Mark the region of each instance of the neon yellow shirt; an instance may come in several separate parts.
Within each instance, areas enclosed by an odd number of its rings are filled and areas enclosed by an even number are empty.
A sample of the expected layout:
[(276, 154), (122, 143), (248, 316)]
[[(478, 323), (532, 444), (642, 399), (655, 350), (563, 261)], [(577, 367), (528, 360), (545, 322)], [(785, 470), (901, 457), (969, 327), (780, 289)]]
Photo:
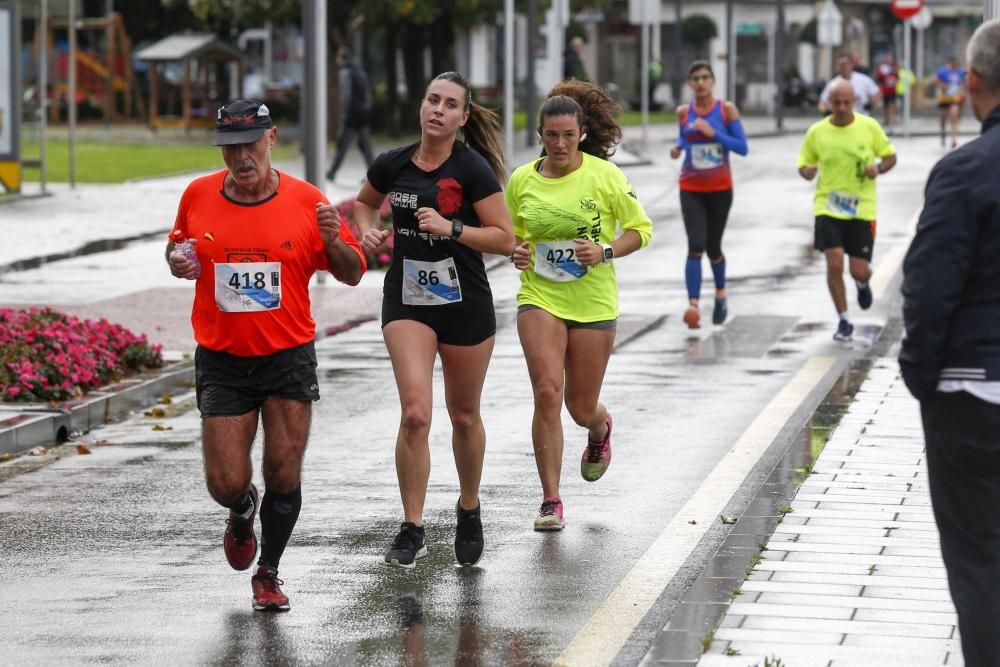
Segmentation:
[(573, 261), (574, 238), (586, 238), (598, 244), (608, 244), (617, 238), (617, 229), (634, 230), (640, 235), (642, 248), (647, 246), (652, 234), (652, 225), (627, 178), (615, 164), (584, 153), (582, 167), (561, 178), (546, 178), (537, 172), (538, 160), (518, 167), (511, 176), (505, 194), (506, 202), (512, 216), (515, 235), (531, 244), (532, 265), (521, 273), (521, 287), (517, 295), (518, 305), (535, 305), (562, 319), (589, 322), (616, 319), (619, 311), (616, 276), (613, 262), (585, 267)]
[(875, 181), (864, 174), (865, 166), (875, 163), (875, 157), (884, 158), (895, 154), (895, 150), (877, 121), (867, 116), (855, 113), (853, 122), (844, 127), (833, 125), (830, 116), (813, 124), (808, 130), (799, 154), (798, 167), (819, 165), (818, 180), (814, 201), (814, 215), (824, 215), (842, 219), (858, 219), (870, 221), (877, 217)]

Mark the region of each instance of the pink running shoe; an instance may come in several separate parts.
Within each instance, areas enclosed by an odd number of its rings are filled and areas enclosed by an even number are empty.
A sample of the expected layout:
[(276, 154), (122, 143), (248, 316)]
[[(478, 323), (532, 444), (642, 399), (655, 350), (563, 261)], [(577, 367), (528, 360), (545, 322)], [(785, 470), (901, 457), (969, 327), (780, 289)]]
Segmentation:
[(581, 473), (584, 480), (591, 482), (596, 481), (604, 475), (610, 465), (612, 454), (611, 441), (612, 419), (609, 412), (606, 419), (607, 433), (604, 440), (596, 443), (588, 439), (588, 444), (582, 456), (581, 463)]
[(560, 531), (564, 528), (563, 505), (560, 499), (556, 497), (548, 497), (543, 500), (538, 516), (534, 519), (534, 531)]
[(224, 537), (224, 551), (228, 562), (235, 570), (245, 570), (252, 565), (257, 553), (258, 541), (254, 531), (254, 522), (259, 506), (259, 495), (255, 485), (251, 483), (249, 491), (253, 506), (253, 511), (249, 519), (243, 519), (231, 511)]

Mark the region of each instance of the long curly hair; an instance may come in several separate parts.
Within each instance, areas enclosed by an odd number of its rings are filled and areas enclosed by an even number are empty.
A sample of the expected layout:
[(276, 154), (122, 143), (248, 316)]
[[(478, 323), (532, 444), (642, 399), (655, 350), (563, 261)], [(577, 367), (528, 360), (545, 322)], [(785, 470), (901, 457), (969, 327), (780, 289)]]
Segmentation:
[(472, 101), (470, 84), (464, 76), (454, 71), (448, 71), (437, 75), (432, 81), (444, 80), (457, 84), (465, 90), (465, 111), (469, 112), (469, 117), (461, 131), (464, 142), (483, 156), (497, 177), (503, 183), (506, 179), (503, 145), (499, 136), (503, 129), (500, 119), (495, 112)]
[(557, 84), (548, 93), (539, 111), (538, 126), (540, 130), (546, 117), (552, 116), (575, 115), (581, 127), (586, 128), (586, 137), (579, 145), (579, 150), (603, 159), (610, 159), (622, 137), (622, 131), (616, 117), (622, 110), (621, 106), (603, 89), (591, 83), (579, 80), (571, 79)]

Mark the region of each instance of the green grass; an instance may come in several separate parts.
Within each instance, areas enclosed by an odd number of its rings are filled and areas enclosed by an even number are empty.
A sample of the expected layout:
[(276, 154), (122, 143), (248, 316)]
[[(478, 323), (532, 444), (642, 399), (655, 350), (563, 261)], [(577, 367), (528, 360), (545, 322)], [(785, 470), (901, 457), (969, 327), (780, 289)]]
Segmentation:
[[(76, 141), (76, 179), (78, 183), (119, 183), (132, 179), (163, 176), (173, 174), (224, 167), (219, 148), (195, 143), (158, 144), (87, 141)], [(67, 182), (69, 178), (69, 148), (66, 139), (48, 139), (47, 144), (47, 176), (49, 182)], [(40, 154), (38, 140), (23, 136), (21, 148), (22, 160), (36, 160)], [(280, 142), (271, 157), (277, 161), (296, 157), (299, 149), (296, 143), (284, 143)], [(676, 114), (672, 111), (649, 112), (650, 124), (676, 122)], [(626, 111), (618, 120), (624, 127), (641, 125), (641, 114), (637, 111)], [(27, 182), (36, 182), (40, 179), (39, 169), (25, 168), (22, 179)], [(514, 115), (515, 130), (524, 130), (526, 123), (526, 113), (520, 111)], [(332, 146), (328, 151), (332, 156)]]
[[(196, 145), (132, 144), (100, 142), (76, 142), (76, 175), (78, 183), (119, 183), (129, 179), (160, 176), (177, 173), (225, 167), (218, 147)], [(67, 182), (69, 178), (68, 141), (56, 139), (47, 141), (47, 162), (48, 180), (52, 182)], [(299, 150), (296, 144), (279, 145), (273, 153), (273, 160), (279, 160), (293, 157)], [(22, 158), (26, 160), (37, 159), (39, 155), (38, 141), (25, 140), (22, 146)], [(24, 169), (23, 181), (39, 181), (39, 169)]]

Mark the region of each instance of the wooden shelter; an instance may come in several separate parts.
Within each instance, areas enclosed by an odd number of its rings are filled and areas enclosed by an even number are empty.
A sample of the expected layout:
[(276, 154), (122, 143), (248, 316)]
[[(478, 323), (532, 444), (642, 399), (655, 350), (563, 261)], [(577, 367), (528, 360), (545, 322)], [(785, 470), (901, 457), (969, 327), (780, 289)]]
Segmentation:
[[(194, 127), (215, 127), (215, 109), (226, 102), (229, 88), (222, 81), (221, 71), (224, 65), (236, 64), (236, 94), (241, 97), (244, 72), (243, 55), (234, 47), (211, 34), (180, 34), (167, 37), (138, 51), (135, 57), (149, 63), (149, 124), (154, 130), (163, 127), (181, 127), (187, 129)], [(160, 115), (159, 99), (161, 84), (161, 67), (174, 62), (183, 63), (183, 80), (181, 84), (181, 115), (169, 117)]]

